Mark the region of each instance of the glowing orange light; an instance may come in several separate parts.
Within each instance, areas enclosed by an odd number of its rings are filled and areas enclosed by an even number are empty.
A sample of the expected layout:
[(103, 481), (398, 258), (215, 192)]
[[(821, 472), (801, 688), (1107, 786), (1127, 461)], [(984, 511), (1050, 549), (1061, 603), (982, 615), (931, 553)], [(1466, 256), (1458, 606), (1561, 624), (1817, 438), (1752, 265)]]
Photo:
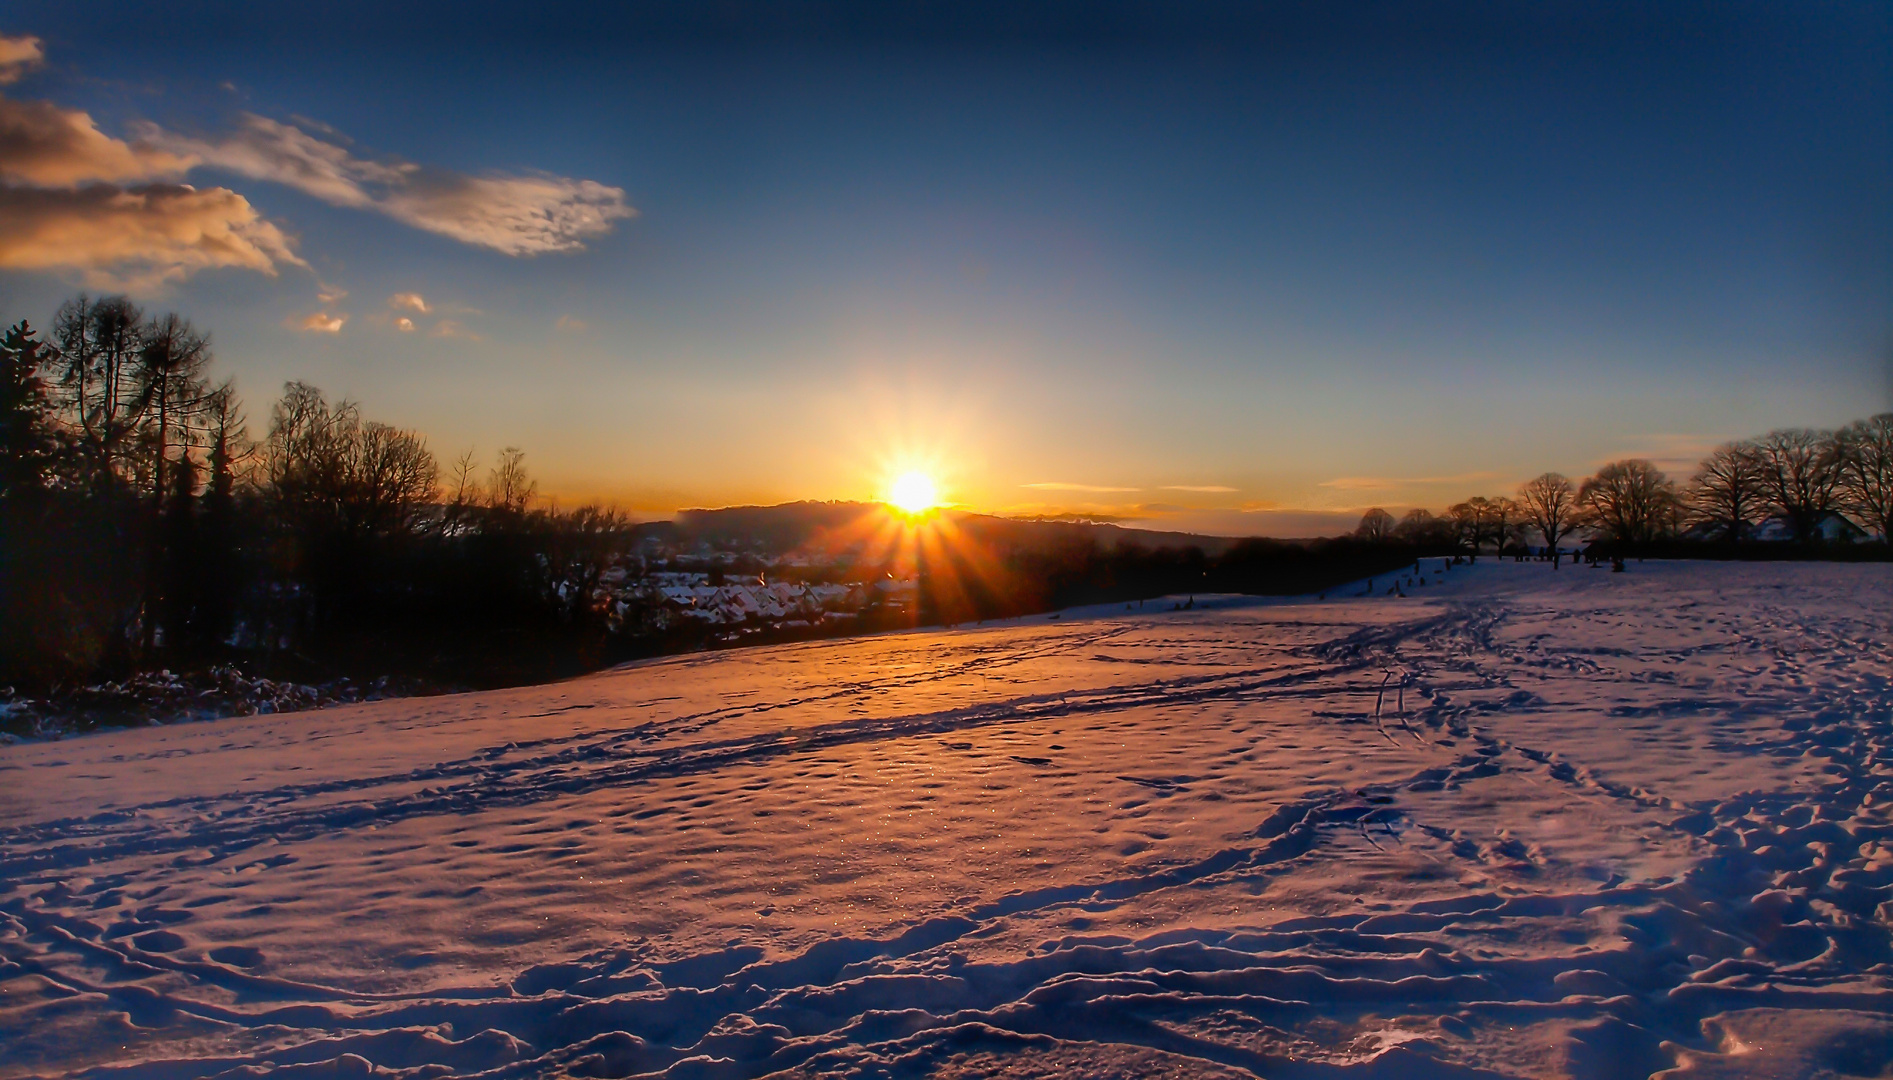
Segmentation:
[(924, 473), (911, 471), (901, 475), (893, 481), (889, 488), (887, 502), (906, 513), (912, 515), (920, 514), (939, 505), (938, 489), (933, 479)]

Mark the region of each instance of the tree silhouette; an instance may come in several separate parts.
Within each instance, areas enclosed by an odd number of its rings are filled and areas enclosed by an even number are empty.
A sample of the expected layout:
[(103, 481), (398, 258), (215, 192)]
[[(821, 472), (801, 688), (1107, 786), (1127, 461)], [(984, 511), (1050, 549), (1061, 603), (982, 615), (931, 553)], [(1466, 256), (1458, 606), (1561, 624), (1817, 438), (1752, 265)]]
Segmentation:
[(1763, 486), (1760, 465), (1752, 443), (1735, 442), (1720, 446), (1701, 462), (1689, 486), (1686, 499), (1688, 509), (1695, 518), (1718, 529), (1727, 543), (1740, 543), (1767, 503), (1767, 494)]
[(1882, 413), (1843, 428), (1838, 437), (1841, 466), (1840, 490), (1846, 506), (1885, 541), (1893, 542), (1893, 413)]
[(78, 447), (87, 482), (95, 490), (135, 480), (136, 438), (152, 400), (153, 382), (141, 376), (140, 355), (145, 344), (142, 312), (123, 295), (94, 299), (82, 293), (57, 311), (52, 335), (61, 363), (60, 381), (68, 409), (75, 423)]
[(1577, 500), (1584, 511), (1587, 523), (1611, 540), (1634, 545), (1646, 544), (1669, 533), (1674, 527), (1679, 498), (1672, 482), (1647, 459), (1629, 459), (1608, 464), (1580, 487)]
[(1547, 472), (1523, 484), (1518, 490), (1517, 504), (1526, 523), (1540, 533), (1548, 547), (1555, 552), (1559, 543), (1571, 529), (1577, 510), (1575, 490), (1569, 479), (1555, 472)]
[(1367, 511), (1363, 516), (1355, 532), (1356, 537), (1374, 543), (1384, 543), (1392, 538), (1396, 526), (1395, 519), (1385, 510), (1376, 506)]
[(1838, 507), (1842, 474), (1841, 456), (1832, 434), (1810, 429), (1780, 429), (1752, 443), (1760, 481), (1774, 508), (1788, 520), (1797, 543), (1811, 542), (1824, 519)]
[(51, 350), (34, 336), (33, 330), (24, 320), (8, 328), (0, 344), (0, 499), (41, 491), (49, 485), (60, 458), (61, 440), (54, 416), (54, 401), (42, 371), (52, 358)]
[(1425, 508), (1415, 508), (1404, 514), (1395, 529), (1395, 535), (1405, 542), (1415, 544), (1442, 545), (1451, 544), (1454, 536), (1454, 523), (1449, 519), (1437, 517)]
[(146, 386), (147, 411), (156, 428), (147, 432), (154, 500), (163, 501), (171, 491), (165, 479), (172, 460), (171, 450), (174, 440), (189, 449), (189, 425), (196, 421), (209, 400), (204, 374), (212, 360), (209, 338), (196, 332), (189, 322), (171, 313), (144, 326), (138, 357), (138, 379)]
[(1493, 541), (1496, 551), (1502, 551), (1516, 510), (1508, 500), (1476, 496), (1448, 508), (1447, 515), (1452, 522), (1458, 542), (1468, 548), (1474, 560), (1487, 538)]

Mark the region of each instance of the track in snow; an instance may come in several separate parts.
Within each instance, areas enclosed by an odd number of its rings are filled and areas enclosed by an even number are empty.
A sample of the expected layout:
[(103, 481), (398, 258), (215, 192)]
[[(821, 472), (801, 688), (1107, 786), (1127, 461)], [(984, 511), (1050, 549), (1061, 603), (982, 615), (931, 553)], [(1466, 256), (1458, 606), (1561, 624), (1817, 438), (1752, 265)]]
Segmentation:
[(1893, 906), (1893, 591), (1881, 567), (1637, 565), (1625, 576), (1504, 563), (1457, 571), (1403, 599), (1249, 605), (888, 637), (680, 658), (553, 686), (130, 732), (1, 749), (0, 1076), (79, 1073), (156, 1077), (365, 1071), (420, 1075), (970, 1075), (1627, 1076), (1689, 1064), (1700, 1075), (1877, 1074), (1893, 1062)]

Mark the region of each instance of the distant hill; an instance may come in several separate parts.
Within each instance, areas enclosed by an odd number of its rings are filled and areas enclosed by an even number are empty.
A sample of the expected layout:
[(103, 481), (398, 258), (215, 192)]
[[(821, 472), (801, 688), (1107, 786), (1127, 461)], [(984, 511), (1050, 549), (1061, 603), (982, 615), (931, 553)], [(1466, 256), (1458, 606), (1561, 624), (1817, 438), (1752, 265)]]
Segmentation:
[[(804, 550), (836, 553), (854, 548), (898, 526), (899, 520), (881, 503), (801, 501), (776, 505), (683, 510), (674, 521), (650, 523), (642, 528), (646, 534), (681, 543), (705, 543), (716, 549), (737, 549), (773, 556)], [(1107, 523), (1075, 521), (1019, 520), (948, 509), (940, 512), (947, 522), (990, 549), (1045, 550), (1093, 543), (1106, 551), (1132, 545), (1155, 550), (1197, 548), (1210, 557), (1221, 556), (1241, 541), (1234, 538), (1129, 528)]]

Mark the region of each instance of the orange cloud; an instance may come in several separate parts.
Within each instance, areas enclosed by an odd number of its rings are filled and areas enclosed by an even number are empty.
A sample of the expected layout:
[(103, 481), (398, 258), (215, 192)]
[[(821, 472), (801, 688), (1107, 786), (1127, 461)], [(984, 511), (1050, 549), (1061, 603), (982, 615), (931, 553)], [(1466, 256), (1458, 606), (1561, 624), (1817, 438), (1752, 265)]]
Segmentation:
[(343, 313), (316, 312), (309, 315), (294, 324), (296, 328), (305, 331), (335, 334), (340, 332), (348, 319), (348, 315)]
[(86, 112), (65, 109), (45, 101), (16, 101), (0, 97), (0, 176), (10, 181), (47, 186), (70, 186), (92, 181), (138, 181), (180, 176), (195, 163), (192, 158), (154, 147), (134, 144), (103, 134)]
[(1141, 489), (1130, 487), (1102, 486), (1054, 481), (1022, 484), (1023, 488), (1037, 490), (1082, 492), (1091, 493), (1112, 493), (1133, 492)]
[(0, 267), (24, 270), (79, 269), (101, 286), (146, 288), (205, 269), (235, 267), (275, 275), (280, 264), (306, 265), (293, 251), (287, 237), (242, 196), (224, 187), (200, 189), (187, 185), (155, 184), (128, 188), (99, 184), (73, 190), (0, 187)]
[(33, 36), (12, 37), (0, 34), (0, 85), (6, 85), (17, 81), (28, 71), (38, 66), (43, 60), (44, 54), (41, 40)]
[(1164, 485), (1161, 490), (1177, 491), (1197, 493), (1235, 493), (1238, 488), (1222, 485)]
[(413, 332), (415, 329), (415, 323), (409, 317), (400, 317), (395, 320), (394, 325), (397, 329), (403, 332)]
[(408, 292), (394, 294), (389, 297), (387, 303), (389, 307), (398, 310), (410, 310), (424, 314), (430, 310), (424, 298), (419, 293)]
[(1466, 484), (1490, 481), (1500, 476), (1499, 472), (1481, 471), (1448, 476), (1416, 477), (1343, 477), (1321, 482), (1318, 486), (1343, 491), (1366, 491), (1389, 490), (1411, 485), (1435, 485)]

